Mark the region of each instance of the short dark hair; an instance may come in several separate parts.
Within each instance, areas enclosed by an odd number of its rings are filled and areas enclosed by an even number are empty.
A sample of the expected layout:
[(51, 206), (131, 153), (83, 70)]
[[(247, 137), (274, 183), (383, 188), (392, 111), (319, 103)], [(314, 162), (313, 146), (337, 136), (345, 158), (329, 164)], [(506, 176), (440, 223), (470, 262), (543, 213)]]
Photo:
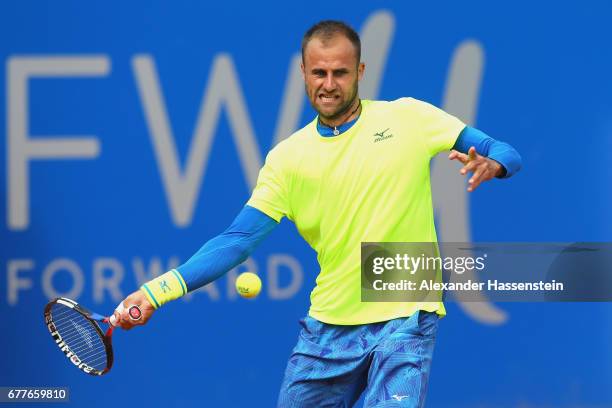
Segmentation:
[(302, 61), (304, 63), (304, 57), (305, 49), (309, 41), (314, 37), (320, 37), (323, 41), (328, 40), (339, 34), (345, 36), (353, 45), (355, 49), (357, 58), (357, 64), (359, 64), (361, 60), (361, 42), (358, 33), (350, 26), (342, 21), (332, 20), (324, 20), (315, 24), (307, 30), (303, 37), (301, 45)]

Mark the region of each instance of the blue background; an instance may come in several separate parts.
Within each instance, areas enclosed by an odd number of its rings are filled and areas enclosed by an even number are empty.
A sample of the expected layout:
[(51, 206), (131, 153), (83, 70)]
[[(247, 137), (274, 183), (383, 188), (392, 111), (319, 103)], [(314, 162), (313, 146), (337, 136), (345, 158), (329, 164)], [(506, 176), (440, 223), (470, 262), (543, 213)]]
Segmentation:
[[(84, 275), (84, 288), (77, 300), (102, 313), (109, 313), (117, 303), (106, 291), (101, 302), (93, 298), (92, 265), (95, 259), (107, 257), (119, 260), (125, 271), (120, 287), (124, 296), (137, 288), (133, 259), (185, 260), (206, 241), (228, 225), (249, 197), (250, 188), (242, 170), (226, 109), (222, 108), (191, 222), (183, 228), (173, 222), (131, 63), (135, 55), (146, 53), (154, 59), (181, 164), (185, 163), (213, 60), (222, 52), (232, 57), (262, 158), (272, 146), (290, 59), (298, 50), (302, 34), (313, 23), (324, 18), (340, 18), (359, 30), (368, 17), (382, 10), (393, 18), (395, 26), (379, 94), (380, 100), (412, 96), (441, 106), (451, 56), (458, 44), (471, 38), (484, 50), (484, 65), (475, 125), (494, 137), (510, 142), (522, 154), (524, 170), (511, 180), (486, 184), (469, 197), (469, 224), (473, 241), (611, 241), (612, 169), (612, 56), (610, 49), (612, 7), (604, 2), (529, 2), (522, 0), (502, 5), (485, 2), (359, 2), (255, 3), (230, 0), (209, 5), (202, 2), (13, 2), (0, 5), (0, 195), (0, 305), (3, 353), (0, 363), (0, 386), (70, 386), (72, 406), (105, 406), (109, 404), (156, 406), (273, 407), (287, 358), (298, 336), (298, 320), (306, 314), (317, 270), (315, 254), (297, 234), (293, 225), (286, 220), (252, 256), (264, 281), (263, 295), (252, 301), (230, 297), (226, 276), (216, 283), (221, 296), (214, 301), (206, 292), (197, 292), (190, 302), (178, 301), (163, 307), (146, 328), (114, 334), (116, 364), (109, 375), (99, 378), (85, 376), (65, 362), (46, 332), (41, 313), (47, 299), (42, 289), (42, 271), (55, 258), (73, 259)], [(612, 309), (611, 304), (501, 304), (509, 319), (502, 325), (484, 324), (453, 303), (441, 324), (428, 393), (428, 407), (612, 407)], [(105, 56), (112, 62), (108, 75), (100, 77), (30, 79), (28, 132), (34, 138), (56, 135), (95, 135), (101, 146), (100, 156), (91, 160), (38, 160), (30, 163), (30, 222), (26, 230), (10, 230), (7, 220), (7, 81), (9, 57), (30, 56)], [(300, 263), (305, 278), (296, 295), (284, 300), (270, 299), (265, 265), (274, 254), (290, 255)], [(33, 287), (19, 292), (16, 304), (8, 302), (8, 263), (16, 259), (31, 259), (35, 267), (18, 275), (32, 281)], [(69, 274), (59, 271), (53, 282), (57, 292), (70, 289)], [(299, 123), (306, 124), (314, 115), (306, 102)], [(281, 285), (288, 285), (291, 274), (281, 269)]]

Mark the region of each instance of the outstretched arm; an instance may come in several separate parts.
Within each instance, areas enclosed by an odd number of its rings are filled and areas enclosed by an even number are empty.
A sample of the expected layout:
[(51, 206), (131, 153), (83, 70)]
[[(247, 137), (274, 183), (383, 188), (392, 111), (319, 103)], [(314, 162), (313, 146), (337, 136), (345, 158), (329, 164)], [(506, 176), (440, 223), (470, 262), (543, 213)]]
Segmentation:
[(453, 150), (449, 156), (449, 160), (458, 160), (465, 166), (459, 171), (464, 175), (470, 172), (472, 174), (469, 180), (468, 192), (472, 192), (483, 182), (491, 179), (495, 177), (500, 178), (509, 178), (521, 169), (521, 157), (513, 147), (506, 143), (495, 140), (480, 130), (468, 126), (463, 129), (453, 147)]
[(115, 313), (121, 327), (125, 329), (129, 329), (136, 325), (145, 324), (157, 308), (164, 304), (217, 279), (228, 271), (246, 260), (260, 242), (264, 240), (278, 224), (275, 220), (253, 207), (247, 205), (241, 211), (227, 230), (207, 242), (186, 262), (180, 266), (146, 283), (137, 291), (128, 296), (122, 303), (127, 306), (139, 305), (143, 313), (141, 320), (133, 321), (127, 316), (127, 312)]

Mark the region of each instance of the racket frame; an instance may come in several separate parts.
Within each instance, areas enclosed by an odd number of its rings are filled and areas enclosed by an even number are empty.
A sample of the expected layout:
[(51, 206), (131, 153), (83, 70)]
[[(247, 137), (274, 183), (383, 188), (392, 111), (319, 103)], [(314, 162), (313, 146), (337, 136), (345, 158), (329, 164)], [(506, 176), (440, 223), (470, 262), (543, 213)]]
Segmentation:
[[(56, 344), (72, 364), (87, 374), (94, 376), (100, 376), (105, 374), (111, 369), (114, 359), (113, 351), (111, 342), (114, 326), (110, 323), (109, 318), (90, 311), (76, 302), (70, 299), (62, 297), (58, 297), (49, 302), (46, 306), (44, 311), (45, 321), (47, 327)], [(106, 366), (103, 370), (99, 370), (92, 367), (81, 361), (77, 354), (76, 355), (63, 340), (55, 324), (51, 311), (54, 304), (60, 304), (74, 310), (90, 322), (100, 337), (105, 348), (106, 356)], [(104, 333), (98, 322), (109, 323), (109, 328)]]

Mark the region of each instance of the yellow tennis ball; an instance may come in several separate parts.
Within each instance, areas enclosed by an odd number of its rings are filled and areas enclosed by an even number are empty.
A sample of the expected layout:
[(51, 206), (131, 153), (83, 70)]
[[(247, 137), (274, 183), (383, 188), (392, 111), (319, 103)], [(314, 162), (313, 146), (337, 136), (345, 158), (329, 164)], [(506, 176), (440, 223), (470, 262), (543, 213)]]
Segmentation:
[(255, 273), (249, 272), (244, 272), (238, 276), (235, 283), (237, 292), (244, 298), (253, 298), (257, 296), (260, 292), (262, 284), (261, 280)]

